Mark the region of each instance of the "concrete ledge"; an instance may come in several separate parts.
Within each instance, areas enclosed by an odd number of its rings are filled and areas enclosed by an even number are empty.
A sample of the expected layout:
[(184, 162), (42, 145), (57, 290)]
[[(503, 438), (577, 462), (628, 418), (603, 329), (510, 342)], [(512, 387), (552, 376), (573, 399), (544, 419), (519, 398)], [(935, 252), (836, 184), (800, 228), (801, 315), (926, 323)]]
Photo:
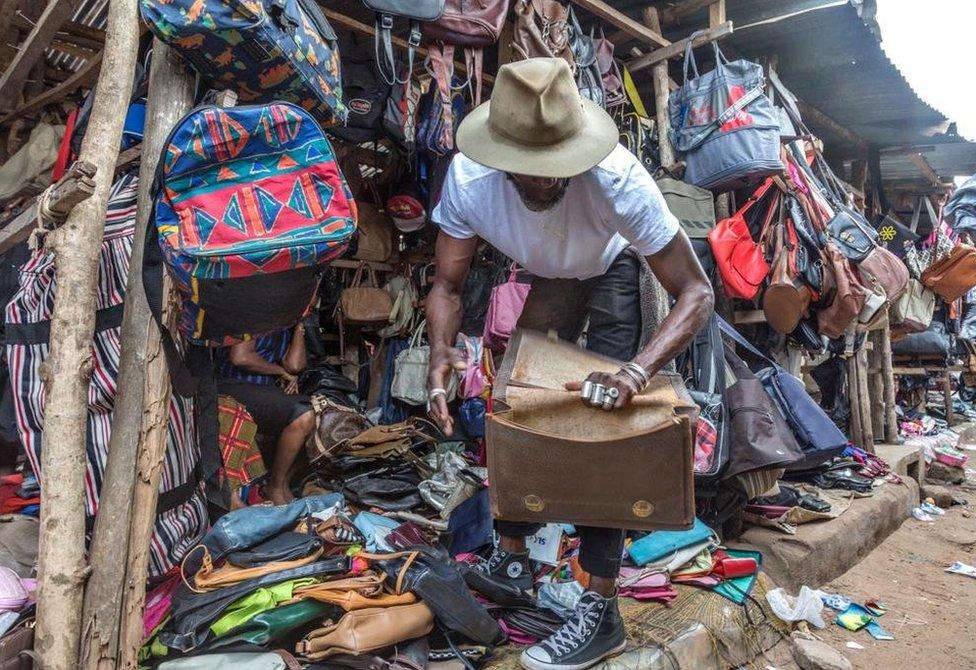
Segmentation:
[(914, 478), (920, 486), (924, 484), (925, 472), (925, 462), (922, 449), (901, 445), (875, 444), (875, 453), (890, 466), (893, 472), (901, 476)]
[(737, 540), (728, 544), (733, 547), (760, 551), (763, 555), (763, 569), (776, 584), (795, 594), (802, 584), (816, 588), (843, 574), (859, 560), (877, 546), (909, 517), (919, 495), (918, 484), (912, 479), (905, 477), (902, 485), (886, 484), (876, 489), (872, 497), (853, 500), (850, 508), (835, 519), (801, 525), (793, 536), (771, 528), (751, 527)]

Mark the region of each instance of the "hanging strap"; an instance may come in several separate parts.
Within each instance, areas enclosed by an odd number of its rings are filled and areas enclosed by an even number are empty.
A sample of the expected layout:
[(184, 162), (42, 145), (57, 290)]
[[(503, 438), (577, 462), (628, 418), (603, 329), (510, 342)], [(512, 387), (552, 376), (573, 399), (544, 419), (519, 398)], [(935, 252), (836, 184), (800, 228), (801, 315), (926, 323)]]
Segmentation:
[(442, 43), (430, 46), (428, 53), (439, 92), (442, 119), (439, 142), (440, 146), (446, 150), (454, 146), (453, 137), (453, 116), (451, 84), (454, 72), (454, 55), (455, 49), (454, 45)]
[(645, 106), (641, 98), (632, 76), (628, 68), (624, 65), (623, 70), (623, 82), (625, 91), (637, 115), (646, 119), (650, 118)]
[(759, 200), (766, 194), (773, 185), (774, 181), (770, 178), (766, 178), (764, 181), (733, 215), (736, 217), (744, 216), (755, 204)]
[(779, 371), (780, 366), (774, 361), (757, 349), (750, 343), (731, 325), (719, 316), (715, 314), (719, 327), (723, 333), (758, 358), (764, 361)]

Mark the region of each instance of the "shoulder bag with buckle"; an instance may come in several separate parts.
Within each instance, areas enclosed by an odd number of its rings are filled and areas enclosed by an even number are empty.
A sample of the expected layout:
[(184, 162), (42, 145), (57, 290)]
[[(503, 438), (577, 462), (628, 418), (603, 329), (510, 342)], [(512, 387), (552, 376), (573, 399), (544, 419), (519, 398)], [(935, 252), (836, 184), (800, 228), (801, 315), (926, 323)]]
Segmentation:
[(367, 430), (370, 426), (369, 421), (355, 409), (336, 403), (322, 395), (313, 395), (311, 399), (312, 408), (316, 416), (316, 429), (308, 438), (305, 446), (310, 465), (315, 466), (320, 460), (330, 458), (337, 446)]
[(773, 184), (772, 180), (766, 180), (733, 216), (719, 222), (708, 234), (709, 243), (718, 269), (722, 279), (726, 295), (731, 298), (752, 299), (756, 296), (762, 283), (770, 273), (770, 267), (765, 258), (762, 240), (771, 219), (773, 207), (769, 210), (760, 242), (754, 241), (745, 218), (746, 213), (769, 191)]

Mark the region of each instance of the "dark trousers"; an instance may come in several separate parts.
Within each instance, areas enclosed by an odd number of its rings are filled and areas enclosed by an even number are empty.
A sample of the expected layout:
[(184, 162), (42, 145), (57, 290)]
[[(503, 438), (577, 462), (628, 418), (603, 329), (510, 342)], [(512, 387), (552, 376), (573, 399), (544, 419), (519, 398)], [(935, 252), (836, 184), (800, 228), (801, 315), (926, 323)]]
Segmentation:
[[(627, 250), (615, 260), (604, 275), (587, 280), (535, 278), (525, 306), (518, 323), (519, 327), (544, 332), (555, 331), (561, 339), (576, 342), (587, 323), (586, 348), (596, 353), (626, 361), (632, 359), (638, 347), (641, 333), (641, 319), (639, 285), (640, 259), (633, 253)], [(619, 573), (626, 532), (617, 529), (577, 526), (581, 541), (579, 561), (582, 568), (595, 577), (615, 578)], [(542, 525), (522, 522), (496, 521), (496, 530), (503, 535), (515, 537), (533, 535)]]

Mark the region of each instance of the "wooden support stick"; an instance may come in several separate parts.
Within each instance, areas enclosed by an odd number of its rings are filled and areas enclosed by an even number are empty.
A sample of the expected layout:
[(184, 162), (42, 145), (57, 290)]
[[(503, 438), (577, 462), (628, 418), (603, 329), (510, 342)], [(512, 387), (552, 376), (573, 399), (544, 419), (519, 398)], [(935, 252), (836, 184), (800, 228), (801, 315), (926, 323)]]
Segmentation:
[(575, 4), (587, 10), (600, 19), (614, 25), (633, 38), (655, 47), (666, 47), (671, 43), (661, 35), (660, 28), (654, 28), (646, 24), (642, 25), (620, 11), (610, 6), (601, 0), (573, 0)]
[(87, 460), (86, 433), (99, 260), (110, 188), (121, 141), (124, 117), (118, 113), (130, 100), (139, 39), (138, 0), (111, 0), (108, 9), (105, 66), (101, 73), (88, 127), (80, 151), (80, 158), (96, 167), (94, 194), (73, 208), (64, 225), (47, 236), (46, 245), (54, 254), (58, 286), (51, 322), (50, 352), (41, 372), (46, 391), (43, 430), (45, 438), (41, 456), (42, 496), (38, 560), (37, 620), (35, 632), (35, 649), (46, 670), (74, 670), (78, 669), (83, 593), (86, 577), (85, 552), (85, 475)]
[[(156, 330), (146, 299), (142, 277), (143, 253), (148, 220), (152, 207), (150, 187), (166, 135), (192, 104), (192, 78), (179, 62), (173, 62), (168, 48), (157, 41), (154, 45), (147, 120), (144, 136), (145, 158), (141, 164), (135, 229), (126, 288), (124, 315), (120, 335), (121, 347), (117, 388), (108, 456), (91, 550), (91, 560), (94, 571), (86, 592), (82, 667), (88, 670), (128, 667), (128, 659), (134, 659), (141, 641), (125, 633), (138, 623), (140, 636), (149, 535), (155, 518), (155, 498), (147, 494), (147, 486), (158, 491), (158, 482), (146, 482), (142, 456), (143, 414), (156, 408), (144, 405), (147, 375), (166, 374), (165, 364), (159, 356), (152, 358), (149, 351), (149, 333)], [(140, 532), (129, 531), (138, 523)], [(168, 394), (162, 408), (169, 407)], [(140, 479), (136, 483), (138, 461)]]
[(951, 427), (954, 423), (954, 416), (952, 396), (951, 385), (951, 373), (946, 369), (942, 374), (942, 381), (944, 400), (944, 405), (946, 417), (946, 422)]
[(879, 355), (883, 388), (885, 423), (884, 437), (887, 444), (895, 444), (898, 440), (898, 428), (896, 410), (896, 389), (894, 379), (892, 361), (891, 335), (889, 318), (885, 317), (880, 334), (880, 351)]
[(877, 442), (885, 442), (885, 418), (884, 387), (882, 377), (880, 373), (880, 359), (882, 355), (882, 346), (879, 340), (882, 331), (875, 330), (868, 333), (868, 337), (876, 344), (868, 354), (867, 367), (864, 371), (869, 381), (869, 393), (873, 438)]
[[(153, 528), (163, 459), (165, 454), (170, 402), (170, 379), (160, 340), (160, 331), (150, 316), (140, 277), (137, 302), (131, 326), (133, 357), (145, 361), (140, 373), (133, 375), (130, 388), (142, 387), (138, 409), (132, 408), (125, 432), (138, 435), (131, 521), (128, 531), (128, 562), (122, 594), (119, 668), (130, 669), (137, 667), (137, 655), (143, 636), (142, 621), (149, 554), (149, 542)], [(153, 43), (153, 59), (147, 108), (149, 112), (143, 142), (144, 154), (140, 169), (140, 186), (136, 227), (144, 231), (152, 211), (150, 185), (166, 138), (174, 125), (193, 104), (193, 78), (174, 51), (157, 39)], [(175, 317), (167, 309), (172, 288), (169, 277), (165, 274), (163, 288), (164, 319)], [(127, 325), (123, 321), (123, 338)], [(129, 304), (124, 318), (128, 319)]]
[[(658, 130), (659, 144), (659, 155), (662, 167), (671, 168), (676, 161), (670, 138), (670, 119), (668, 105), (668, 101), (670, 93), (667, 60), (659, 62), (653, 66), (652, 73), (655, 96), (655, 116)], [(652, 7), (644, 9), (643, 22), (654, 30), (660, 31), (660, 25), (657, 9)]]
[(859, 446), (870, 453), (874, 453), (874, 442), (868, 376), (867, 371), (867, 351), (862, 348), (855, 356), (857, 371), (857, 385), (856, 389), (861, 409), (860, 413), (862, 442)]

